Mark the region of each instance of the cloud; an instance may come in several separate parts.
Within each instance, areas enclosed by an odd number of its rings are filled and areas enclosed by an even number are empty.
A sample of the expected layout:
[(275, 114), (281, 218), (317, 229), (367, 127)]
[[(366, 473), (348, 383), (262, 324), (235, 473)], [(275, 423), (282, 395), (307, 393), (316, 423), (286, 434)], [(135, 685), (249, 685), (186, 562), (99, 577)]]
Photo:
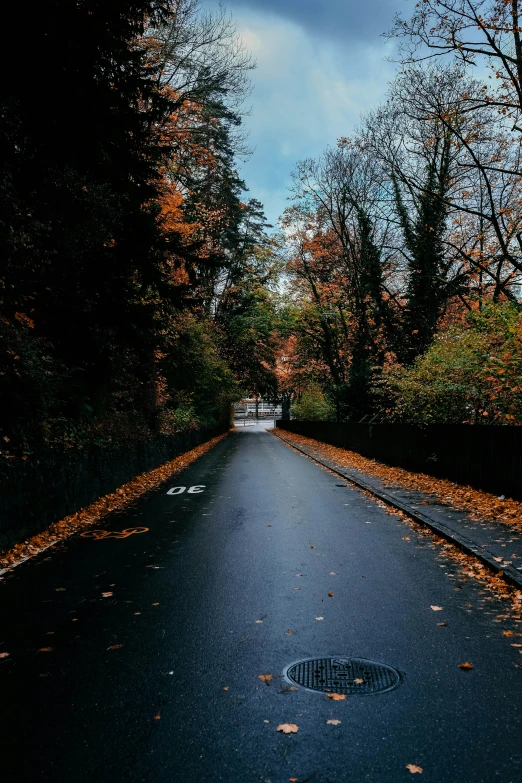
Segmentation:
[(264, 203), (269, 221), (274, 223), (288, 204), (287, 200), (292, 170), (298, 160), (316, 156), (329, 145), (334, 145), (340, 136), (350, 135), (358, 123), (361, 113), (375, 106), (384, 98), (388, 80), (393, 72), (393, 66), (383, 60), (392, 45), (375, 34), (372, 40), (352, 40), (348, 43), (315, 34), (302, 25), (274, 13), (263, 12), (240, 5), (232, 7), (240, 35), (258, 64), (253, 74), (252, 113), (244, 121), (254, 152), (241, 171), (252, 196)]
[(353, 40), (373, 40), (382, 32), (389, 28), (398, 5), (398, 0), (371, 0), (365, 3), (358, 0), (230, 0), (227, 4), (235, 13), (246, 8), (254, 10), (260, 14), (276, 14), (280, 17), (293, 21), (314, 34), (321, 33), (332, 39)]

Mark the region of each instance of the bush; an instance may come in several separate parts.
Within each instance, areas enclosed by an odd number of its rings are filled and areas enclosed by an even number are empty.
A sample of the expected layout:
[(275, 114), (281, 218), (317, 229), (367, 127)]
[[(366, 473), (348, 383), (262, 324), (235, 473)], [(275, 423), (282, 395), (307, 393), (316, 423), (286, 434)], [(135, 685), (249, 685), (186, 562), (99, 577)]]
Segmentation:
[(485, 423), (522, 424), (522, 313), (513, 304), (491, 304), (481, 311), (471, 313), (464, 324), (449, 327), (438, 335), (432, 345), (409, 369), (396, 364), (386, 371), (376, 385), (375, 392), (381, 401), (380, 410), (392, 420), (421, 424), (442, 423)]
[(302, 393), (299, 401), (293, 404), (291, 411), (292, 418), (298, 420), (330, 421), (335, 420), (335, 408), (319, 388), (312, 388)]

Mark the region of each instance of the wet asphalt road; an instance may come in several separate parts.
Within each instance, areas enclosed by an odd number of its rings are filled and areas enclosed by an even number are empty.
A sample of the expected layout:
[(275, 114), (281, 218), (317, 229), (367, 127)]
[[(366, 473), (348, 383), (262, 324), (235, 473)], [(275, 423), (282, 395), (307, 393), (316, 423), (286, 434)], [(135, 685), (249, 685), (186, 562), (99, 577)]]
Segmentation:
[[(89, 539), (76, 536), (15, 569), (0, 582), (0, 651), (10, 655), (0, 661), (1, 725), (0, 779), (4, 781), (191, 783), (306, 783), (392, 782), (412, 779), (408, 763), (424, 768), (414, 779), (432, 783), (522, 782), (522, 670), (517, 638), (503, 637), (502, 603), (491, 599), (474, 580), (461, 580), (457, 567), (440, 558), (434, 544), (355, 489), (339, 486), (341, 480), (295, 452), (258, 426), (236, 431), (180, 474), (124, 512), (105, 518), (99, 527), (113, 532), (141, 525), (149, 530), (123, 538)], [(282, 673), (287, 665), (306, 657), (351, 655), (387, 663), (403, 673), (402, 685), (389, 693), (331, 701), (324, 694), (289, 690)], [(275, 731), (279, 723), (296, 723), (300, 732), (288, 736)], [(188, 487), (181, 495), (166, 494), (174, 486)], [(265, 672), (275, 676), (268, 685), (257, 678)], [(472, 672), (458, 668), (463, 660), (474, 663)], [(190, 487), (203, 485), (203, 492), (187, 493)]]

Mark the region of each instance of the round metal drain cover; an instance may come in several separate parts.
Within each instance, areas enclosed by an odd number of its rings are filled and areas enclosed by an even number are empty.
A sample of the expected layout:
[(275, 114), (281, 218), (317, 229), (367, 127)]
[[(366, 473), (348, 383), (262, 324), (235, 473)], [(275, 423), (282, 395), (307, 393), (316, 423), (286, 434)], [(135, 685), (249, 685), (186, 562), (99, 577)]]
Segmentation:
[(399, 685), (402, 679), (400, 673), (395, 669), (389, 666), (358, 658), (318, 658), (304, 660), (291, 665), (285, 672), (286, 676), (294, 683), (310, 690), (330, 693), (366, 695), (390, 691)]

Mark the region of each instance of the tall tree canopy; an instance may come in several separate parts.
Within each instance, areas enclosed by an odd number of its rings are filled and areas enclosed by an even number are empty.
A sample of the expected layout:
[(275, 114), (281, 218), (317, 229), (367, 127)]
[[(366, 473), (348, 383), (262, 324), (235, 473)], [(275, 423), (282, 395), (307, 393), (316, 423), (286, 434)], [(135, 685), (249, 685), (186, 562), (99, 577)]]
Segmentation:
[[(245, 186), (236, 172), (236, 155), (246, 152), (241, 130), (241, 106), (248, 89), (248, 71), (254, 66), (241, 46), (232, 19), (224, 12), (204, 13), (195, 0), (104, 1), (56, 2), (37, 5), (24, 21), (24, 43), (8, 70), (17, 76), (5, 81), (1, 96), (0, 161), (2, 269), (0, 273), (1, 431), (8, 453), (33, 449), (43, 442), (81, 444), (93, 439), (147, 437), (150, 433), (175, 431), (182, 424), (212, 423), (229, 414), (230, 401), (240, 394), (239, 382), (257, 374), (270, 386), (271, 351), (251, 351), (248, 370), (232, 356), (223, 333), (233, 289), (239, 290), (244, 279), (251, 296), (249, 316), (254, 323), (264, 308), (262, 291), (256, 295), (256, 259), (269, 255), (261, 204), (244, 201)], [(267, 324), (252, 337), (253, 342), (270, 331)]]

